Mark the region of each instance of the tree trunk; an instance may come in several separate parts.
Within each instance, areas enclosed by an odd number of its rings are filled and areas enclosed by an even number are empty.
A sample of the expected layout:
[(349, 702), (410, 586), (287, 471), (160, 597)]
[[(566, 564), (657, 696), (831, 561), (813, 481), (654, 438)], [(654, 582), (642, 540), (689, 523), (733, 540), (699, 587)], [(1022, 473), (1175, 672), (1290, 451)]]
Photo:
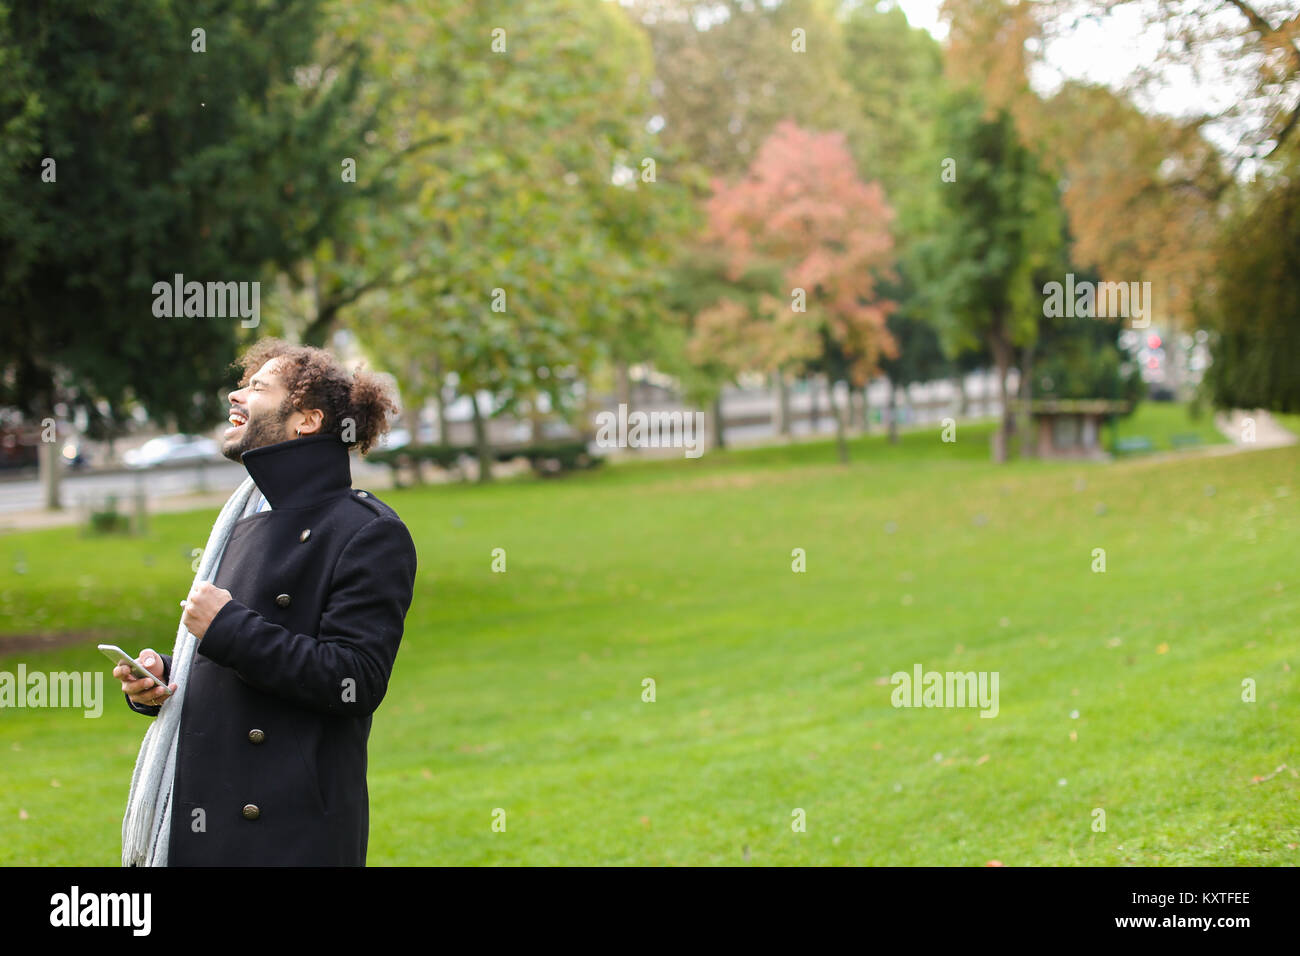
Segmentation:
[(870, 426), (869, 417), (869, 406), (868, 383), (861, 386), (859, 390), (860, 400), (860, 427), (863, 434), (869, 433)]
[(989, 346), (995, 361), (1001, 406), (999, 429), (994, 434), (993, 459), (998, 463), (1006, 463), (1009, 453), (1010, 441), (1013, 433), (1012, 414), (1007, 387), (1007, 378), (1011, 357), (1011, 347), (996, 330), (989, 334)]
[(773, 372), (773, 386), (776, 392), (775, 422), (777, 434), (788, 439), (791, 433), (790, 412), (790, 400), (789, 389), (782, 371)]
[[(1023, 401), (1021, 407), (1027, 410), (1033, 398), (1033, 368), (1035, 353), (1035, 348), (1032, 344), (1023, 350), (1021, 362), (1021, 372), (1018, 387), (1019, 398)], [(1018, 430), (1020, 423), (1018, 414), (1013, 421), (1013, 430)], [(1026, 431), (1028, 427), (1028, 415), (1026, 411)]]
[(488, 439), (485, 417), (480, 410), (476, 391), (470, 395), (473, 412), (473, 422), (479, 469), (479, 483), (489, 482), (492, 477), (491, 472), (492, 464), (491, 449)]
[(619, 361), (615, 363), (614, 373), (616, 396), (618, 402), (627, 406), (630, 412), (632, 408), (631, 382), (627, 362)]
[(965, 375), (959, 372), (953, 379), (954, 384), (959, 397), (958, 417), (963, 417), (967, 416), (969, 411), (969, 397), (966, 388), (965, 379)]
[(536, 399), (530, 401), (528, 414), (530, 433), (530, 442), (534, 444), (541, 443), (543, 436), (543, 417)]
[(810, 404), (809, 417), (811, 431), (816, 434), (819, 428), (819, 411), (818, 402), (819, 380), (817, 376), (812, 376), (806, 379), (809, 385)]
[(725, 426), (723, 414), (721, 391), (713, 400), (712, 407), (712, 414), (714, 422), (715, 447), (719, 449), (726, 449), (725, 434)]
[(46, 509), (53, 511), (61, 510), (60, 492), (61, 464), (60, 446), (56, 436), (54, 441), (41, 441), (38, 446), (38, 465)]
[(897, 425), (897, 406), (896, 387), (893, 379), (888, 379), (888, 392), (889, 396), (887, 409), (888, 423), (888, 439), (891, 444), (897, 444), (899, 440)]
[(446, 405), (443, 399), (440, 387), (438, 395), (435, 398), (437, 411), (438, 429), (438, 443), (445, 448), (449, 445), (449, 424), (446, 413)]
[[(412, 449), (420, 444), (419, 431), (421, 403), (414, 401), (404, 404), (403, 415), (403, 423), (410, 436), (409, 440), (408, 449)], [(422, 465), (418, 456), (413, 456), (411, 464), (414, 483), (418, 485), (423, 483)]]
[[(835, 398), (835, 382), (828, 379), (828, 401), (830, 409), (834, 417), (836, 428), (836, 440), (838, 456), (841, 464), (848, 464), (850, 460), (846, 436), (846, 424), (845, 420), (848, 410), (840, 407)], [(851, 403), (851, 388), (848, 399)]]
[(445, 390), (444, 375), (440, 358), (435, 356), (433, 360), (434, 382), (434, 388), (438, 425), (438, 444), (445, 448), (449, 445), (448, 422), (446, 415), (446, 404), (444, 400)]

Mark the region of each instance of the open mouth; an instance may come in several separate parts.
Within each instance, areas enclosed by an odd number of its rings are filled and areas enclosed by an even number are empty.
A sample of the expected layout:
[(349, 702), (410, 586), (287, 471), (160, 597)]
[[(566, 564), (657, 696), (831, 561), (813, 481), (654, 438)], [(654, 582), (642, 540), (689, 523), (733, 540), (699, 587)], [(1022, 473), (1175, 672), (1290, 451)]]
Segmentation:
[(227, 429), (226, 436), (230, 436), (236, 433), (240, 429), (247, 424), (247, 416), (241, 411), (232, 408), (229, 413), (228, 420), (231, 424), (231, 428)]

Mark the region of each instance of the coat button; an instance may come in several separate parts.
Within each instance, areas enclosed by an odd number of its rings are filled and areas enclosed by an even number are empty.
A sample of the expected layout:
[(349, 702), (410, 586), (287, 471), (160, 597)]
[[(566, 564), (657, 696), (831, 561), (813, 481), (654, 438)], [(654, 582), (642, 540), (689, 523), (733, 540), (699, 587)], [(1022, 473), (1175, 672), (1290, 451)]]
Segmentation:
[(304, 529), (300, 534), (300, 542), (306, 542), (310, 536), (311, 532), (310, 529)]
[(368, 493), (364, 491), (358, 491), (357, 493), (358, 497), (364, 498), (368, 497)]
[(244, 818), (251, 821), (259, 818), (260, 814), (260, 810), (256, 805), (248, 804), (243, 807), (242, 814)]
[(289, 594), (283, 593), (276, 597), (275, 602), (279, 607), (284, 608), (289, 606), (291, 599)]
[(249, 731), (248, 736), (249, 741), (254, 744), (261, 744), (264, 740), (266, 735), (264, 731), (260, 729), (253, 729)]

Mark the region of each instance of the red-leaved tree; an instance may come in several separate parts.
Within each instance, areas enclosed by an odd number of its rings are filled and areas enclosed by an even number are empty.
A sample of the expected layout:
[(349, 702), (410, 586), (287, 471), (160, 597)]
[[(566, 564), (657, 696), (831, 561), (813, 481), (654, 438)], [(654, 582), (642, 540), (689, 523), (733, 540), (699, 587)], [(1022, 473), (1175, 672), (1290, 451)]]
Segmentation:
[(708, 224), (705, 240), (724, 253), (728, 281), (735, 282), (757, 270), (776, 268), (784, 286), (784, 298), (771, 294), (727, 297), (696, 314), (690, 349), (691, 358), (723, 362), (735, 372), (825, 371), (829, 377), (841, 460), (849, 460), (845, 435), (846, 410), (835, 405), (833, 384), (843, 379), (860, 388), (877, 372), (879, 357), (897, 355), (885, 322), (895, 303), (876, 297), (876, 283), (891, 272), (894, 245), (888, 226), (894, 215), (879, 183), (860, 180), (842, 133), (812, 133), (787, 120), (779, 124), (764, 142), (744, 178), (732, 186), (717, 180), (707, 206)]

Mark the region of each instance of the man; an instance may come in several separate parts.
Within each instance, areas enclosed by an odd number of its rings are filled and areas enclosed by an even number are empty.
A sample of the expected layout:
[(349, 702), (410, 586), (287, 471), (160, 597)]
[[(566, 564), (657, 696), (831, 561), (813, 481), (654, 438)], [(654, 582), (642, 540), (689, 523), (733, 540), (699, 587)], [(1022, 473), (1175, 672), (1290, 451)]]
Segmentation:
[[(327, 351), (261, 340), (244, 355), (241, 387), (229, 394), (231, 427), (226, 433), (223, 454), (245, 465), (250, 477), (238, 514), (231, 512), (212, 581), (197, 581), (185, 601), (174, 664), (172, 656), (142, 650), (141, 662), (170, 686), (171, 698), (149, 681), (133, 679), (124, 665), (114, 670), (133, 710), (160, 718), (150, 729), (162, 732), (173, 707), (172, 731), (143, 745), (124, 824), (124, 862), (170, 866), (364, 865), (368, 838), (367, 744), (373, 713), (385, 694), (413, 593), (417, 552), (397, 513), (372, 495), (351, 489), (349, 444), (365, 453), (386, 429), (396, 406), (378, 378), (363, 372), (348, 374)], [(158, 790), (141, 780), (146, 763)]]

